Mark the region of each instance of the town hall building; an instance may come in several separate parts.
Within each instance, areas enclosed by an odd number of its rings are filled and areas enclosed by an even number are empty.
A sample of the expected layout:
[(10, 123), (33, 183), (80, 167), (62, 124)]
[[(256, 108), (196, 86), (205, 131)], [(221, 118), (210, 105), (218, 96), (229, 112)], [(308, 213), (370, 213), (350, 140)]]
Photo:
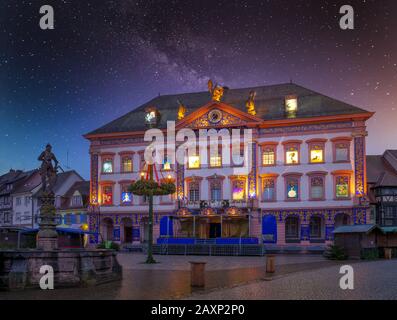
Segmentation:
[(175, 121), (176, 130), (189, 128), (196, 132), (201, 129), (252, 129), (252, 166), (248, 174), (236, 174), (237, 163), (230, 159), (223, 159), (222, 146), (215, 152), (207, 152), (205, 158), (199, 153), (188, 156), (185, 164), (171, 163), (165, 154), (163, 164), (157, 166), (158, 176), (174, 180), (176, 187), (176, 194), (154, 197), (154, 239), (155, 243), (191, 244), (209, 241), (218, 244), (259, 244), (285, 246), (289, 245), (310, 247), (329, 244), (333, 239), (333, 229), (338, 226), (369, 223), (370, 212), (367, 192), (365, 147), (367, 134), (366, 123), (373, 113), (329, 97), (292, 83), (239, 89), (229, 89), (209, 83), (209, 91), (159, 96), (119, 118), (85, 135), (90, 142), (90, 202), (89, 223), (92, 245), (108, 239), (122, 244), (143, 243), (148, 240), (148, 200), (144, 197), (133, 195), (129, 190), (130, 184), (145, 175), (144, 151), (148, 144), (144, 139), (149, 111), (154, 109), (160, 115), (157, 127), (167, 134), (167, 121)]

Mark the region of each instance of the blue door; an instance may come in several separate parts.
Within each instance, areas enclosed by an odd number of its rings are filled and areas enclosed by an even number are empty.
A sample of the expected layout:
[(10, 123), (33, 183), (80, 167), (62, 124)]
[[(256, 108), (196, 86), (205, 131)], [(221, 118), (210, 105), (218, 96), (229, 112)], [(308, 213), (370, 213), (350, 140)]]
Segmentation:
[(263, 242), (266, 243), (277, 243), (277, 226), (276, 217), (272, 215), (264, 215), (262, 219), (262, 234)]

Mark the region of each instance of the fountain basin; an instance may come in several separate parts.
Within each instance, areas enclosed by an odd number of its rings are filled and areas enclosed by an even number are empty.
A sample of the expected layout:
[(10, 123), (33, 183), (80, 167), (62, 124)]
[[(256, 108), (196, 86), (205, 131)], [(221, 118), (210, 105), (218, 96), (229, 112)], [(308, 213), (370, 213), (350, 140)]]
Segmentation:
[(40, 272), (40, 268), (45, 265), (52, 266), (54, 273), (54, 289), (62, 287), (77, 287), (92, 286), (112, 281), (117, 281), (122, 279), (122, 266), (118, 263), (115, 250), (97, 249), (70, 249), (52, 250), (48, 251), (31, 249), (32, 250), (0, 250), (0, 290), (21, 290), (29, 288), (40, 288), (40, 280), (44, 274)]

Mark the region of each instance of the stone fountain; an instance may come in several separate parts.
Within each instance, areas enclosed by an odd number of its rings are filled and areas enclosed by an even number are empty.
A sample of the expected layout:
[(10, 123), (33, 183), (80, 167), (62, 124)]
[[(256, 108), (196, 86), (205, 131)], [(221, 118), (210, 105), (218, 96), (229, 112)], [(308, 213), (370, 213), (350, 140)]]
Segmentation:
[(56, 218), (55, 197), (53, 191), (53, 187), (56, 181), (58, 168), (58, 162), (49, 144), (41, 154), (38, 159), (41, 163), (40, 172), (42, 183), (42, 192), (40, 196), (40, 212), (39, 231), (37, 237), (36, 249), (16, 250), (6, 250), (0, 251), (0, 289), (11, 290), (30, 288), (39, 288), (40, 279), (45, 275), (39, 272), (42, 266), (51, 266), (54, 274), (54, 288), (97, 285), (105, 282), (121, 280), (122, 276), (122, 269), (117, 260), (114, 250), (84, 249), (58, 249), (58, 235), (56, 231)]

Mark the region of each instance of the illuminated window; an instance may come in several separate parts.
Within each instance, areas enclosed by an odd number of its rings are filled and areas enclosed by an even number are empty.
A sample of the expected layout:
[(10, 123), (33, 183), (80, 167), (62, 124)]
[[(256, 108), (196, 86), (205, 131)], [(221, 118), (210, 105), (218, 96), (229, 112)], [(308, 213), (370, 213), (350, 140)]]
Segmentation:
[(286, 163), (289, 164), (298, 164), (299, 162), (299, 152), (297, 147), (288, 147), (286, 150)]
[(286, 185), (286, 196), (288, 200), (295, 200), (299, 199), (299, 183), (298, 179), (294, 178), (287, 178)]
[(232, 199), (235, 200), (244, 200), (245, 198), (245, 181), (243, 180), (234, 180), (232, 184)]
[(270, 147), (266, 147), (263, 151), (262, 156), (262, 164), (265, 166), (274, 165), (275, 163), (275, 152), (274, 148)]
[(336, 198), (348, 198), (349, 196), (349, 177), (347, 176), (337, 176), (336, 178), (335, 189), (336, 187), (335, 194)]
[(122, 204), (131, 204), (133, 199), (133, 197), (132, 193), (128, 190), (129, 188), (129, 186), (127, 185), (122, 185), (122, 187), (121, 200)]
[(264, 178), (263, 181), (263, 201), (274, 201), (275, 199), (275, 179), (273, 178)]
[(171, 164), (170, 160), (166, 157), (164, 157), (163, 166), (163, 170), (167, 171), (170, 170), (171, 170)]
[(132, 159), (129, 157), (123, 157), (122, 160), (122, 171), (125, 172), (132, 172), (133, 168), (132, 167)]
[(113, 203), (113, 190), (112, 186), (103, 186), (102, 191), (102, 201), (104, 205), (112, 205)]
[(197, 155), (193, 155), (195, 156), (190, 156), (188, 159), (188, 166), (191, 170), (192, 169), (200, 168), (200, 157)]
[(310, 149), (310, 163), (320, 163), (324, 162), (324, 153), (323, 146), (319, 145), (312, 145)]
[(310, 180), (310, 198), (314, 200), (324, 199), (324, 178), (322, 177), (311, 177)]
[(336, 143), (335, 148), (335, 161), (349, 161), (349, 147), (348, 143)]
[(295, 96), (287, 96), (285, 99), (285, 110), (288, 118), (293, 118), (296, 116), (298, 105), (297, 97)]
[(213, 155), (213, 157), (211, 154), (210, 159), (210, 166), (213, 167), (221, 167), (222, 165), (222, 161), (221, 156), (217, 155)]
[(189, 184), (189, 201), (196, 202), (200, 200), (200, 190), (199, 188), (200, 186), (198, 182), (192, 182), (190, 183)]
[(111, 159), (104, 159), (102, 166), (102, 169), (103, 173), (112, 173), (113, 171), (113, 160)]

